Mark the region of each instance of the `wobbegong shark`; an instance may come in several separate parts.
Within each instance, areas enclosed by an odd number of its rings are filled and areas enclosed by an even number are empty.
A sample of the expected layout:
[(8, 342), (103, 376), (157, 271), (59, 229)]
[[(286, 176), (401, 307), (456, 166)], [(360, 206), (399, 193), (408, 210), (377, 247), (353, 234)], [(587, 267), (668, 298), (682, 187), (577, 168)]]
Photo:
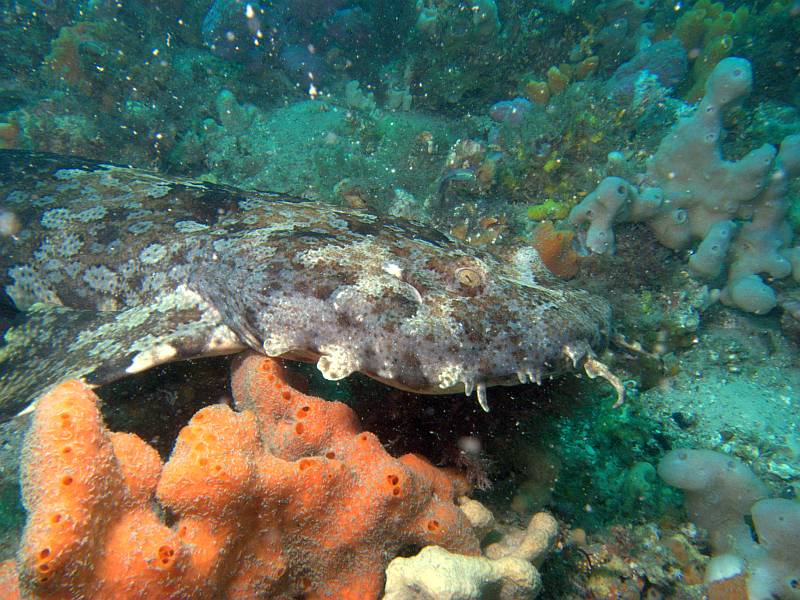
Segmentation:
[(475, 391), (482, 407), (487, 410), (486, 386), (534, 381), (582, 365), (590, 376), (605, 376), (622, 393), (619, 382), (592, 353), (607, 343), (612, 320), (608, 302), (586, 292), (569, 289), (546, 274), (533, 248), (519, 247), (502, 258), (468, 246), (420, 224), (272, 193), (242, 190), (190, 179), (168, 178), (148, 171), (78, 158), (23, 151), (0, 150), (0, 210), (6, 223), (0, 242), (0, 301), (15, 312), (13, 322), (0, 341), (0, 418), (8, 419), (32, 406), (36, 398), (60, 381), (75, 377), (95, 387), (170, 361), (255, 349), (269, 356), (315, 362), (325, 379), (338, 380), (358, 371), (394, 387), (429, 394)]

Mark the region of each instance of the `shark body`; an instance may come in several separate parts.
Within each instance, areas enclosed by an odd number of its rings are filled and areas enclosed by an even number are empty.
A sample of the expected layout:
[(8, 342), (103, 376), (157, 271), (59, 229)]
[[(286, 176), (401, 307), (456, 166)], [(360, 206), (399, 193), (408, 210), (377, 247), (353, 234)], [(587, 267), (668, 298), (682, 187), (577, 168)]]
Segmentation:
[(147, 171), (77, 158), (21, 151), (0, 151), (0, 212), (6, 224), (0, 237), (0, 300), (15, 310), (15, 322), (0, 341), (0, 418), (11, 418), (56, 382), (74, 377), (96, 386), (168, 361), (236, 352), (249, 347), (265, 354), (315, 362), (326, 379), (339, 379), (358, 371), (400, 388), (424, 393), (477, 392), (484, 407), (486, 386), (531, 381), (574, 367), (608, 340), (612, 316), (605, 300), (567, 287), (549, 277), (531, 248), (521, 247), (501, 258), (458, 242), (423, 225), (271, 193), (246, 191), (189, 179), (169, 178)]

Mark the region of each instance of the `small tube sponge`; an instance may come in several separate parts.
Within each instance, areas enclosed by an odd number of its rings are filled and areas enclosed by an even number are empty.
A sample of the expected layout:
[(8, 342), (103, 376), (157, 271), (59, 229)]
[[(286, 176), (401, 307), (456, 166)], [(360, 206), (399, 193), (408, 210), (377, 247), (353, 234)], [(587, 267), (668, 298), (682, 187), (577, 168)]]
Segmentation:
[(800, 176), (800, 134), (794, 134), (788, 136), (782, 141), (778, 158), (779, 167), (787, 180), (795, 177)]
[(663, 195), (659, 188), (646, 188), (639, 192), (625, 180), (619, 177), (607, 177), (570, 212), (569, 219), (574, 224), (590, 223), (586, 236), (586, 247), (596, 254), (613, 254), (615, 238), (612, 226), (615, 222), (644, 220), (654, 216), (662, 205)]
[(486, 556), (491, 559), (498, 559), (506, 557), (520, 558), (539, 566), (550, 548), (554, 546), (558, 532), (558, 523), (553, 516), (545, 512), (539, 512), (532, 517), (525, 531), (510, 532), (500, 541), (487, 545), (485, 549)]
[[(501, 539), (486, 546), (483, 556), (467, 556), (449, 552), (439, 546), (427, 546), (414, 557), (407, 558), (397, 557), (388, 564), (384, 600), (475, 600), (487, 598), (502, 600), (534, 599), (542, 589), (541, 577), (537, 569), (543, 561), (545, 556), (555, 545), (559, 529), (557, 520), (546, 512), (534, 514), (525, 531), (515, 527), (505, 528)], [(468, 512), (482, 514), (475, 520), (486, 522), (484, 506), (464, 498), (460, 508), (468, 507)]]
[(792, 247), (794, 248), (782, 249), (782, 256), (788, 260), (792, 268), (794, 282), (800, 282), (800, 247)]
[(733, 102), (749, 94), (752, 88), (752, 71), (750, 63), (745, 59), (734, 57), (730, 57), (719, 62), (710, 75), (706, 82), (704, 99), (708, 104), (720, 109), (728, 107)]
[(577, 205), (571, 211), (569, 217), (570, 221), (578, 225), (586, 222), (590, 223), (586, 237), (586, 246), (593, 252), (599, 254), (613, 254), (615, 238), (612, 226), (633, 196), (633, 188), (624, 179), (617, 177), (606, 177), (594, 191), (589, 194)]
[(729, 219), (714, 224), (689, 260), (689, 269), (696, 275), (712, 279), (716, 278), (721, 274), (724, 264), (736, 227), (735, 223)]

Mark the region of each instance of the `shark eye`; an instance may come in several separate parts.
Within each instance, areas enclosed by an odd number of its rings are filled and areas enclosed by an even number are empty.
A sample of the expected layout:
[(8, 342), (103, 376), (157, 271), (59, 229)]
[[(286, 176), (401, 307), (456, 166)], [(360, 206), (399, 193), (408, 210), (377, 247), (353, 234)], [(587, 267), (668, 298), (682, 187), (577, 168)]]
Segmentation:
[(473, 288), (480, 285), (481, 279), (480, 274), (475, 270), (471, 268), (461, 268), (456, 271), (456, 280), (463, 286), (469, 288)]
[(460, 286), (466, 290), (475, 290), (482, 285), (482, 277), (479, 271), (470, 267), (463, 267), (456, 270), (455, 275), (456, 280)]

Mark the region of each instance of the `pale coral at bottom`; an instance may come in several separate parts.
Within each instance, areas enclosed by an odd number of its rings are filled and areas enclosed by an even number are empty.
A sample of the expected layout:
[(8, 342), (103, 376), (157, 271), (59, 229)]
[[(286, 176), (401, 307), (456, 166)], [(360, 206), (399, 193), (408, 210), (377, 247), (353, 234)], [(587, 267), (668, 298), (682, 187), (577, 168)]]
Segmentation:
[[(169, 461), (163, 466), (155, 450), (133, 434), (108, 432), (98, 411), (96, 395), (77, 381), (63, 384), (40, 400), (23, 457), (23, 497), (29, 516), (18, 555), (17, 571), (23, 595), (41, 598), (333, 598), (342, 600), (378, 598), (383, 588), (385, 565), (405, 548), (437, 545), (461, 554), (479, 554), (478, 540), (453, 498), (465, 492), (463, 480), (413, 455), (391, 458), (373, 434), (361, 431), (354, 413), (345, 405), (306, 395), (289, 386), (281, 364), (261, 356), (248, 355), (236, 361), (232, 384), (237, 412), (224, 405), (208, 406), (197, 413), (180, 433)], [(5, 593), (14, 593), (13, 578), (4, 577)]]
[(533, 600), (542, 590), (542, 578), (535, 565), (540, 565), (556, 542), (559, 531), (558, 522), (548, 513), (542, 512), (534, 514), (525, 530), (510, 526), (495, 527), (494, 519), (489, 510), (476, 501), (462, 496), (459, 500), (461, 508), (470, 520), (476, 532), (485, 536), (491, 532), (500, 535), (499, 541), (490, 544), (484, 548), (484, 556), (467, 556), (449, 552), (438, 546), (426, 546), (415, 556), (409, 558), (397, 557), (388, 564), (384, 600)]

